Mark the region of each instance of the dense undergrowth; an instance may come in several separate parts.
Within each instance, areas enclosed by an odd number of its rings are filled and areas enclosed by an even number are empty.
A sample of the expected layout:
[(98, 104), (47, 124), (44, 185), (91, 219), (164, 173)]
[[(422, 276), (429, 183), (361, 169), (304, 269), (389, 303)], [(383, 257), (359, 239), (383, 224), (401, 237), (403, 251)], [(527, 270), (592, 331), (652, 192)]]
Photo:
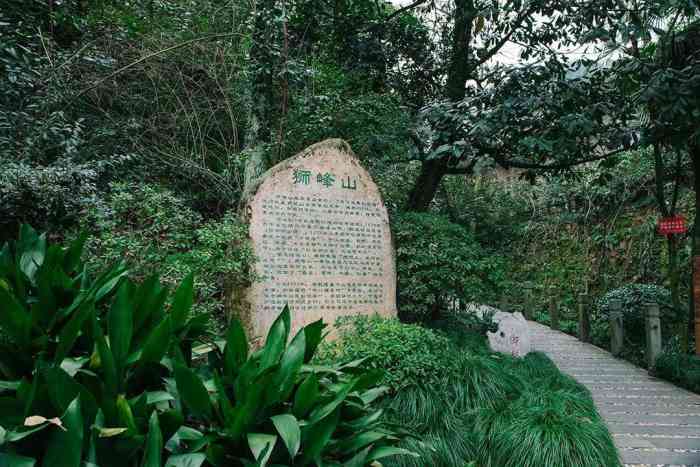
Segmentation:
[(394, 391), (383, 400), (386, 420), (408, 428), (419, 439), (406, 439), (404, 446), (421, 454), (422, 458), (397, 458), (385, 464), (395, 466), (463, 466), (474, 460), (476, 466), (619, 466), (616, 448), (586, 389), (570, 377), (563, 375), (547, 357), (539, 353), (530, 354), (522, 360), (490, 352), (482, 334), (464, 329), (448, 333), (375, 317), (346, 320), (342, 327), (341, 338), (321, 351), (321, 358), (348, 360), (366, 357), (368, 366), (386, 370), (385, 380)]

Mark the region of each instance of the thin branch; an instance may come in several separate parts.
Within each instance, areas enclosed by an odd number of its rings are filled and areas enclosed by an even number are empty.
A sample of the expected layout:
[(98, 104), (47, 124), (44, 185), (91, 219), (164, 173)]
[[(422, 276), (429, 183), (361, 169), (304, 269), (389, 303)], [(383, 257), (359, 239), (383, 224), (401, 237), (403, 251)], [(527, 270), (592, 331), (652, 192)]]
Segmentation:
[(74, 96), (73, 100), (77, 99), (94, 89), (98, 87), (105, 82), (143, 62), (148, 60), (154, 57), (186, 46), (201, 41), (235, 36), (243, 34), (239, 33), (221, 33), (192, 39), (158, 51), (154, 52), (143, 57), (120, 68), (99, 81), (93, 85), (85, 89)]
[(633, 149), (631, 148), (625, 147), (600, 155), (574, 161), (544, 164), (531, 163), (523, 161), (511, 161), (499, 156), (493, 155), (494, 160), (500, 165), (505, 168), (513, 167), (514, 168), (533, 169), (550, 170), (560, 170), (591, 162), (602, 160), (628, 150)]
[(391, 20), (407, 11), (428, 2), (428, 0), (417, 0), (412, 3), (396, 10), (385, 18), (383, 21), (386, 22), (391, 21)]

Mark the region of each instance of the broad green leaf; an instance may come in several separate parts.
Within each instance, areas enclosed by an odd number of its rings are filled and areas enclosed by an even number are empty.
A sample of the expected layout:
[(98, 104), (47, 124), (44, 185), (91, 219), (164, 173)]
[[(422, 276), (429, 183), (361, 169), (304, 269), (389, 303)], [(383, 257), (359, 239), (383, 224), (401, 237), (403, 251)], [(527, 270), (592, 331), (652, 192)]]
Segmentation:
[(102, 280), (98, 279), (93, 286), (94, 299), (97, 304), (103, 298), (111, 293), (118, 285), (121, 280), (129, 273), (125, 266), (120, 264), (108, 271)]
[(55, 364), (61, 364), (69, 354), (85, 322), (91, 315), (94, 310), (94, 302), (90, 300), (82, 303), (82, 304), (66, 324), (61, 330), (58, 337), (58, 345), (56, 351), (54, 360)]
[(25, 344), (29, 341), (31, 321), (31, 317), (28, 311), (23, 308), (12, 293), (4, 288), (0, 288), (0, 303), (2, 307), (3, 316), (2, 323), (3, 330), (6, 332), (20, 344)]
[(367, 464), (366, 460), (370, 451), (372, 447), (370, 446), (359, 452), (352, 458), (344, 464), (344, 467), (363, 467)]
[(304, 436), (305, 442), (305, 446), (302, 455), (302, 464), (318, 460), (336, 428), (340, 417), (340, 410), (336, 409), (330, 414), (318, 422), (308, 427)]
[(145, 450), (142, 462), (141, 467), (161, 467), (162, 465), (161, 455), (163, 447), (163, 438), (159, 423), (157, 412), (153, 411), (149, 420), (149, 428), (145, 445)]
[(297, 380), (299, 372), (304, 360), (306, 344), (304, 331), (300, 330), (285, 351), (280, 362), (280, 368), (272, 388), (271, 389), (276, 392), (272, 393), (273, 397), (268, 397), (268, 403), (273, 403), (279, 400), (287, 400)]
[(234, 409), (233, 421), (229, 424), (227, 432), (232, 438), (237, 439), (243, 435), (256, 418), (261, 407), (264, 393), (264, 391), (257, 389), (267, 387), (273, 376), (271, 369), (268, 369), (251, 382), (252, 390), (246, 391), (242, 400), (237, 400)]
[(174, 400), (174, 397), (166, 391), (151, 391), (146, 393), (147, 398), (147, 402), (149, 405)]
[(89, 437), (85, 460), (87, 465), (95, 465), (97, 462), (97, 448), (99, 441), (99, 430), (104, 427), (104, 414), (100, 408), (97, 413), (95, 418), (94, 423), (90, 428), (90, 439)]
[[(22, 242), (19, 264), (20, 269), (31, 282), (35, 284), (35, 277), (37, 270), (41, 267), (44, 262), (46, 251), (46, 236), (43, 234), (37, 237), (35, 231), (24, 224), (21, 229), (28, 227), (25, 232), (20, 234)], [(27, 237), (21, 237), (26, 233)]]
[(420, 455), (406, 449), (390, 446), (379, 446), (381, 447), (376, 447), (371, 451), (366, 460), (367, 463), (370, 463), (379, 459), (391, 456), (400, 455), (407, 455), (418, 458)]
[(284, 350), (287, 340), (289, 332), (291, 318), (288, 306), (285, 306), (280, 314), (272, 325), (268, 333), (265, 345), (261, 354), (261, 367), (264, 369), (270, 367), (278, 362)]
[(206, 455), (202, 453), (194, 453), (190, 454), (185, 454), (173, 455), (169, 457), (164, 467), (201, 467), (206, 460)]
[(257, 433), (248, 433), (247, 438), (249, 447), (255, 458), (258, 466), (263, 467), (266, 465), (277, 441), (277, 436), (273, 435)]
[(207, 420), (210, 420), (212, 416), (212, 406), (209, 394), (203, 383), (197, 375), (190, 369), (178, 364), (175, 368), (175, 377), (178, 391), (180, 396), (184, 403), (194, 415)]
[(190, 273), (184, 279), (174, 294), (170, 312), (174, 329), (178, 329), (185, 325), (194, 300), (194, 296), (193, 287), (194, 277), (192, 273)]
[(213, 378), (217, 392), (217, 399), (219, 410), (221, 414), (221, 418), (225, 421), (226, 425), (227, 425), (233, 422), (234, 415), (234, 411), (231, 403), (229, 399), (222, 381), (220, 376), (219, 376), (218, 372), (214, 372)]
[(101, 367), (103, 374), (103, 381), (107, 394), (113, 397), (119, 392), (119, 382), (117, 378), (117, 373), (116, 366), (112, 352), (108, 345), (100, 327), (93, 313), (93, 332), (95, 336), (96, 345)]
[(248, 356), (248, 345), (246, 336), (242, 325), (239, 320), (235, 319), (231, 321), (227, 335), (224, 351), (224, 376), (231, 380), (236, 377), (242, 365), (245, 363)]
[(66, 411), (74, 399), (79, 396), (81, 401), (81, 411), (84, 415), (95, 414), (97, 410), (97, 403), (91, 393), (75, 379), (70, 376), (66, 371), (59, 367), (50, 367), (43, 369), (40, 373), (46, 383), (47, 391), (52, 404), (60, 413)]
[(161, 285), (157, 276), (154, 275), (145, 280), (136, 291), (135, 296), (136, 309), (134, 315), (134, 328), (137, 332), (146, 324), (151, 316), (155, 313), (162, 313), (163, 307), (167, 298), (168, 290)]
[(369, 431), (362, 433), (356, 433), (351, 437), (347, 438), (341, 442), (337, 444), (336, 448), (343, 454), (349, 454), (388, 437), (388, 436), (385, 432), (377, 431)]
[(319, 392), (319, 384), (318, 377), (312, 373), (298, 386), (295, 396), (293, 406), (293, 413), (300, 418), (305, 416), (318, 400)]
[(80, 404), (80, 399), (76, 398), (69, 406), (62, 419), (65, 430), (57, 427), (51, 427), (52, 432), (48, 442), (42, 465), (45, 467), (80, 467), (82, 456), (84, 428)]
[(168, 351), (170, 344), (170, 339), (172, 335), (171, 318), (170, 316), (166, 316), (156, 328), (151, 333), (144, 344), (140, 359), (140, 363), (159, 363)]
[(310, 414), (309, 421), (311, 424), (315, 423), (329, 415), (332, 412), (342, 403), (353, 388), (357, 380), (354, 378), (344, 384), (338, 392), (333, 400), (317, 408)]
[(323, 331), (326, 326), (321, 319), (303, 327), (305, 335), (306, 347), (304, 363), (308, 363), (312, 358), (318, 346), (323, 339)]
[(36, 463), (35, 459), (30, 458), (13, 454), (5, 453), (0, 453), (0, 467), (35, 467)]
[(360, 398), (362, 399), (363, 403), (367, 405), (370, 404), (387, 393), (388, 393), (389, 389), (388, 387), (383, 386), (379, 387), (373, 388), (360, 394)]
[(301, 441), (301, 431), (297, 420), (292, 414), (284, 414), (271, 417), (273, 423), (289, 452), (292, 461), (299, 451)]
[(360, 431), (377, 422), (381, 417), (384, 410), (380, 409), (372, 413), (365, 415), (352, 421), (343, 423), (343, 426), (348, 428), (353, 431)]
[(138, 433), (138, 430), (134, 416), (130, 405), (123, 394), (120, 394), (117, 398), (116, 406), (117, 408), (117, 413), (119, 421), (122, 426), (126, 426), (131, 434), (135, 434)]
[(74, 272), (80, 264), (81, 255), (88, 236), (88, 232), (83, 231), (71, 244), (67, 250), (63, 260), (63, 268), (68, 272)]
[(129, 354), (133, 332), (133, 311), (130, 296), (130, 287), (128, 282), (124, 282), (118, 290), (108, 316), (109, 343), (117, 367), (122, 369)]
[(5, 391), (16, 391), (19, 386), (21, 382), (19, 381), (0, 381), (0, 392)]
[(194, 449), (193, 445), (200, 442), (205, 439), (204, 434), (201, 432), (192, 428), (184, 426), (180, 426), (174, 434), (166, 441), (165, 449), (171, 452), (177, 452), (180, 448), (181, 442), (186, 441), (188, 445), (188, 449)]
[(5, 438), (7, 442), (16, 442), (21, 440), (35, 433), (43, 430), (54, 425), (47, 423), (26, 430), (18, 431), (7, 431)]

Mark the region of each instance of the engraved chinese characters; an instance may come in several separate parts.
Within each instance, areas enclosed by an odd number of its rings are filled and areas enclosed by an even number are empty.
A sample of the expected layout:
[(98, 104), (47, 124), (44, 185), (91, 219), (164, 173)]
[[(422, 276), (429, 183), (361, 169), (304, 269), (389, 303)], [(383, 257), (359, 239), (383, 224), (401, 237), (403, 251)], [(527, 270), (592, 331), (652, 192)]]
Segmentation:
[(378, 313), (392, 316), (396, 314), (395, 296), (396, 286), (394, 258), (387, 213), (376, 186), (345, 142), (338, 140), (328, 140), (312, 146), (300, 154), (274, 167), (262, 176), (262, 181), (248, 203), (247, 213), (250, 217), (250, 235), (258, 261), (256, 271), (259, 278), (248, 291), (252, 332), (257, 336), (264, 335), (285, 304), (289, 303), (292, 313), (294, 330), (320, 318), (331, 324), (341, 315)]

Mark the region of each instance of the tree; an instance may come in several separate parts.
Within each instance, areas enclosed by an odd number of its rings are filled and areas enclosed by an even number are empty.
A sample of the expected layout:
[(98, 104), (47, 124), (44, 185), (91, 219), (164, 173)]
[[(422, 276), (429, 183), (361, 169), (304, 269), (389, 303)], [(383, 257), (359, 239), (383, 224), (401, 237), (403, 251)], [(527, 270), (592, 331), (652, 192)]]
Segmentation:
[[(429, 136), (416, 134), (416, 158), (421, 161), (421, 169), (409, 196), (408, 209), (422, 211), (428, 208), (444, 176), (470, 173), (478, 159), (488, 156), (505, 167), (560, 170), (575, 164), (606, 157), (610, 148), (594, 137), (596, 131), (608, 132), (619, 128), (620, 106), (610, 105), (609, 95), (586, 95), (588, 77), (576, 78), (595, 66), (594, 61), (584, 58), (574, 61), (557, 49), (598, 40), (600, 27), (614, 28), (610, 13), (616, 2), (606, 1), (573, 2), (554, 0), (458, 0), (442, 3), (418, 0), (388, 15), (387, 22), (403, 14), (414, 13), (426, 19), (431, 17), (438, 30), (433, 33), (442, 41), (437, 50), (445, 50), (434, 81), (444, 83), (435, 102), (423, 113)], [(504, 140), (490, 143), (483, 137), (486, 126), (479, 123), (483, 113), (500, 117), (516, 117), (488, 129), (502, 135), (518, 135), (527, 137), (527, 152), (522, 145), (513, 155)], [(572, 100), (570, 93), (563, 102), (554, 105), (559, 95), (553, 92), (548, 95), (549, 108), (536, 108), (538, 88), (532, 86), (546, 86), (553, 91), (578, 87), (578, 96), (582, 101)], [(493, 60), (509, 43), (521, 46), (520, 57), (527, 65), (509, 65)], [(579, 144), (562, 147), (547, 147), (573, 134), (574, 127), (585, 131), (585, 137), (574, 139)], [(522, 97), (512, 92), (524, 77), (529, 93)], [(554, 126), (547, 125), (544, 117), (554, 117)], [(623, 141), (618, 135), (615, 151), (619, 150)], [(535, 117), (521, 121), (517, 117), (529, 114)], [(555, 115), (537, 115), (539, 110)], [(536, 119), (544, 124), (531, 126)], [(594, 101), (598, 97), (606, 97), (606, 101)]]

